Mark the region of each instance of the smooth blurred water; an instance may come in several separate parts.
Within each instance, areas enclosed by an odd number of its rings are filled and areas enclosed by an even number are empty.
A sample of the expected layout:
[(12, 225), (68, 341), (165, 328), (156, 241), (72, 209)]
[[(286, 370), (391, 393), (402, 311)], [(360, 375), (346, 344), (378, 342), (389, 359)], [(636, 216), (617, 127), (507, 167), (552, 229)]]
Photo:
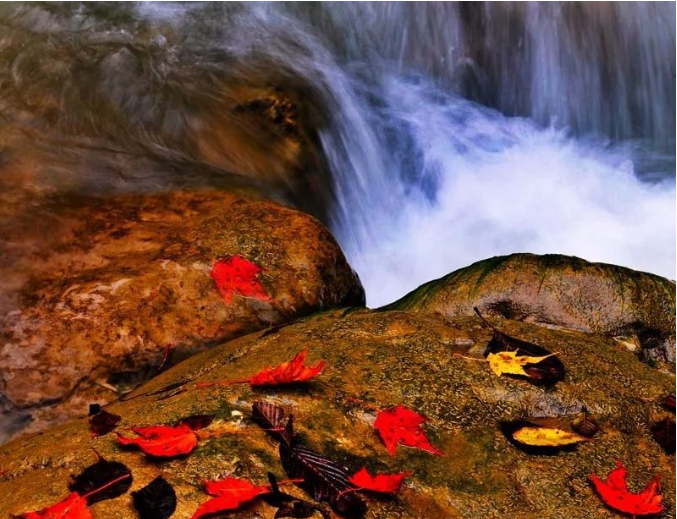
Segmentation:
[[(184, 184), (190, 174), (209, 179), (231, 173), (262, 174), (254, 164), (218, 153), (222, 92), (235, 81), (291, 85), (302, 94), (332, 178), (311, 195), (318, 198), (310, 206), (330, 208), (325, 217), (364, 282), (370, 307), (387, 303), (422, 283), (482, 258), (518, 251), (571, 254), (675, 277), (675, 3), (346, 3), (94, 4), (11, 4), (0, 8), (0, 129), (5, 132), (4, 149), (27, 154), (36, 146), (50, 149), (50, 169), (20, 176), (32, 189), (106, 192), (161, 189)], [(20, 132), (29, 130), (42, 136), (21, 141)]]

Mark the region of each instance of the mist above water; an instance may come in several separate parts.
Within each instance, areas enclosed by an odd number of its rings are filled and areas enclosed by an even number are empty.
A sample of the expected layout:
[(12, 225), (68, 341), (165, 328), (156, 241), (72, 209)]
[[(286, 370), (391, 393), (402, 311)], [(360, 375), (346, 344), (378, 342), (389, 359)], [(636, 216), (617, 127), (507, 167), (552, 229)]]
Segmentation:
[[(295, 197), (315, 197), (308, 206), (329, 209), (317, 212), (331, 227), (364, 282), (370, 307), (386, 303), (427, 281), (482, 258), (514, 252), (564, 253), (675, 277), (675, 3), (572, 3), (492, 3), (124, 4), (13, 5), (0, 8), (0, 103), (6, 127), (1, 144), (26, 153), (38, 143), (50, 151), (49, 171), (20, 177), (32, 190), (92, 190), (99, 194), (138, 189), (152, 190), (184, 185), (197, 172), (210, 183), (230, 174), (277, 180), (273, 165), (227, 154), (231, 134), (222, 135), (222, 90), (235, 82), (288, 85), (302, 93), (330, 176), (329, 181), (309, 180), (316, 188)], [(17, 127), (51, 137), (20, 142)]]

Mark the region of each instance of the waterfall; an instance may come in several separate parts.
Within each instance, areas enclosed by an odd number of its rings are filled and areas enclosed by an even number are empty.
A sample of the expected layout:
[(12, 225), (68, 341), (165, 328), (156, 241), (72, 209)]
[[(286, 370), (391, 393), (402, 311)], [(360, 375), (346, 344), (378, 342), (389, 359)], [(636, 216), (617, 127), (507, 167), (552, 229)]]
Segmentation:
[(326, 219), (364, 282), (370, 307), (387, 303), (424, 282), (485, 257), (519, 251), (572, 254), (591, 260), (610, 262), (675, 278), (675, 3), (323, 3), (174, 4), (160, 3), (8, 5), (0, 7), (0, 107), (3, 148), (29, 154), (36, 139), (20, 144), (18, 126), (58, 137), (58, 141), (39, 140), (42, 147), (52, 146), (49, 174), (22, 180), (45, 189), (69, 190), (82, 188), (99, 193), (183, 185), (189, 173), (204, 165), (208, 175), (256, 169), (257, 165), (219, 155), (219, 143), (208, 130), (218, 124), (220, 89), (234, 80), (289, 85), (301, 92), (331, 179), (326, 183), (314, 178), (313, 206), (327, 208)]

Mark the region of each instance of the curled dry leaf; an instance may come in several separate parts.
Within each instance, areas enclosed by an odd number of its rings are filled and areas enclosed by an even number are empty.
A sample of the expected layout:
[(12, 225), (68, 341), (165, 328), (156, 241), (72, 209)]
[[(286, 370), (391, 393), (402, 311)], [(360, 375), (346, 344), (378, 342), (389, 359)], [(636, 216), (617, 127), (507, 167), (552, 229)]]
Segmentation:
[(436, 455), (444, 456), (444, 453), (434, 447), (430, 442), (426, 435), (423, 425), (428, 419), (410, 409), (402, 405), (396, 406), (379, 412), (375, 421), (374, 426), (391, 456), (395, 455), (398, 444), (423, 450)]
[(590, 438), (596, 435), (599, 430), (599, 426), (593, 418), (591, 418), (585, 407), (582, 412), (571, 422), (571, 426), (574, 431), (575, 432), (583, 436)]
[(321, 373), (325, 365), (325, 361), (319, 361), (313, 366), (306, 366), (304, 362), (308, 352), (307, 347), (295, 355), (293, 359), (278, 366), (265, 368), (248, 379), (228, 381), (224, 382), (200, 383), (196, 384), (197, 388), (219, 385), (230, 385), (242, 383), (248, 383), (252, 386), (272, 386), (306, 382), (315, 377)]
[(621, 462), (617, 462), (616, 467), (608, 474), (606, 481), (593, 474), (588, 476), (604, 503), (615, 510), (634, 516), (642, 516), (658, 514), (665, 510), (661, 503), (662, 499), (660, 492), (660, 477), (656, 476), (641, 492), (635, 494), (630, 492), (627, 485), (627, 470)]
[(258, 277), (262, 270), (259, 266), (238, 255), (220, 259), (215, 262), (212, 268), (210, 275), (223, 299), (228, 304), (232, 304), (232, 299), (234, 294), (244, 297), (249, 297), (265, 301), (271, 301), (270, 297), (266, 292)]
[(157, 476), (153, 481), (143, 488), (132, 493), (133, 501), (134, 506), (139, 513), (140, 519), (167, 519), (175, 512), (177, 504), (177, 498), (174, 488), (161, 476)]
[(531, 357), (533, 362), (519, 363), (523, 373), (515, 373), (519, 376), (525, 376), (531, 381), (538, 384), (551, 384), (563, 379), (565, 371), (564, 366), (556, 356), (541, 346), (514, 338), (498, 330), (483, 317), (477, 308), (473, 308), (485, 325), (493, 331), (493, 336), (485, 351), (485, 357), (502, 352), (509, 352), (514, 353), (515, 357)]
[(379, 474), (372, 476), (365, 467), (350, 477), (349, 480), (357, 488), (374, 492), (392, 494), (397, 493), (400, 489), (405, 478), (411, 475), (411, 472), (405, 472), (394, 474)]

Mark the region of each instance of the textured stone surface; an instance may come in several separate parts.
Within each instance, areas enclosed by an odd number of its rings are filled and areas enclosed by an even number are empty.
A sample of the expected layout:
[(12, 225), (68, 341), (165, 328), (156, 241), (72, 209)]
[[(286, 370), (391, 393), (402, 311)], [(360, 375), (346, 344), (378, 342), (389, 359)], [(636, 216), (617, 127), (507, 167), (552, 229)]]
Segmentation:
[(627, 338), (630, 343), (642, 350), (642, 356), (648, 360), (675, 363), (675, 283), (662, 277), (608, 264), (593, 263), (574, 257), (554, 255), (514, 254), (484, 260), (423, 285), (386, 308), (425, 312), (437, 312), (449, 317), (472, 314), (475, 306), (487, 314), (523, 321)]
[[(10, 414), (23, 409), (21, 422), (8, 427), (9, 419), (3, 420), (5, 431), (25, 426), (31, 414), (41, 425), (87, 409), (78, 394), (100, 399), (104, 387), (109, 399), (115, 396), (113, 389), (124, 389), (155, 374), (168, 347), (172, 361), (219, 342), (330, 307), (364, 304), (362, 286), (330, 233), (312, 217), (272, 202), (224, 192), (201, 191), (80, 200), (60, 209), (56, 218), (42, 222), (39, 217), (18, 229), (3, 229), (2, 235), (13, 237), (1, 243), (2, 277), (0, 284), (0, 393)], [(209, 274), (215, 260), (237, 254), (263, 268), (259, 278), (271, 302), (236, 296), (229, 305), (221, 298)]]
[[(264, 483), (267, 470), (284, 477), (275, 442), (250, 421), (251, 402), (261, 399), (276, 402), (295, 414), (297, 431), (308, 445), (356, 470), (365, 465), (372, 471), (414, 471), (395, 500), (370, 499), (368, 518), (565, 518), (570, 519), (617, 518), (595, 495), (586, 477), (593, 471), (605, 477), (619, 459), (629, 467), (631, 489), (639, 490), (657, 473), (663, 474), (665, 503), (669, 512), (674, 511), (675, 479), (674, 457), (668, 457), (649, 435), (649, 425), (666, 414), (657, 398), (674, 389), (674, 377), (649, 367), (613, 339), (573, 331), (553, 330), (532, 324), (492, 319), (508, 334), (540, 344), (559, 355), (567, 370), (565, 379), (552, 388), (536, 387), (527, 381), (495, 376), (486, 365), (453, 356), (454, 352), (478, 357), (492, 335), (475, 316), (448, 320), (439, 315), (349, 309), (320, 313), (274, 330), (255, 333), (191, 357), (132, 393), (128, 400), (110, 405), (108, 410), (122, 416), (120, 432), (132, 426), (174, 422), (194, 413), (216, 413), (217, 420), (206, 431), (222, 432), (206, 440), (187, 458), (157, 463), (148, 462), (137, 452), (123, 451), (116, 445), (114, 433), (92, 440), (85, 418), (65, 424), (40, 435), (20, 438), (0, 448), (0, 496), (0, 516), (36, 509), (65, 497), (68, 477), (96, 460), (92, 447), (108, 459), (124, 461), (134, 472), (133, 490), (139, 489), (160, 473), (175, 486), (179, 500), (175, 519), (186, 519), (206, 497), (199, 482), (231, 474)], [(558, 417), (566, 422), (577, 414), (584, 405), (602, 427), (597, 436), (574, 451), (548, 456), (531, 455), (514, 448), (499, 431), (499, 421), (535, 417)], [(443, 457), (401, 447), (392, 459), (373, 430), (375, 410), (402, 403), (431, 418), (426, 428), (432, 443), (447, 454)], [(196, 389), (195, 382), (235, 380), (286, 360), (307, 345), (310, 363), (323, 358), (328, 366), (320, 377), (305, 387), (252, 390), (247, 384)], [(95, 518), (130, 519), (136, 517), (129, 494), (91, 507)], [(276, 510), (262, 503), (232, 516), (272, 518)], [(155, 392), (183, 380), (184, 386), (162, 393)], [(235, 411), (245, 418), (238, 426)]]

